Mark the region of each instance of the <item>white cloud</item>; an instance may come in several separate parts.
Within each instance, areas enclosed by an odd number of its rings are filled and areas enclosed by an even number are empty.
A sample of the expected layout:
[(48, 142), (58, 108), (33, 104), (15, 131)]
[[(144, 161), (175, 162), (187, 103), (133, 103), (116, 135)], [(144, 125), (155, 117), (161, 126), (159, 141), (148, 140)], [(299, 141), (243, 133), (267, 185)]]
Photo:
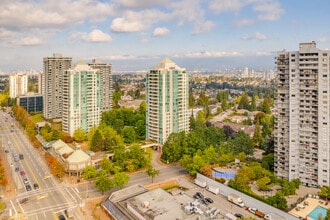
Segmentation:
[(209, 5), (209, 9), (218, 13), (230, 11), (228, 12), (234, 12), (236, 15), (246, 7), (252, 7), (252, 10), (256, 12), (258, 14), (256, 15), (259, 20), (264, 20), (271, 21), (278, 20), (283, 13), (284, 11), (278, 1), (279, 0), (211, 0), (210, 4)]
[(40, 38), (36, 37), (26, 37), (21, 39), (16, 43), (23, 46), (31, 46), (43, 44), (43, 42)]
[(7, 39), (13, 37), (15, 34), (15, 32), (2, 28), (0, 28), (0, 39)]
[(172, 17), (178, 19), (177, 25), (182, 26), (186, 22), (190, 22), (192, 23), (194, 27), (193, 34), (198, 34), (208, 32), (213, 28), (214, 24), (212, 21), (210, 21), (206, 20), (204, 14), (205, 12), (200, 2), (200, 0), (183, 0), (179, 2), (178, 1), (174, 1), (168, 6), (173, 10), (172, 13)]
[(271, 56), (277, 53), (274, 52), (266, 51), (258, 51), (254, 54), (257, 56)]
[(98, 29), (95, 29), (89, 33), (83, 32), (78, 32), (72, 33), (69, 39), (72, 40), (80, 40), (80, 39), (87, 42), (107, 42), (112, 41), (112, 39), (110, 35), (105, 33)]
[(231, 11), (236, 12), (240, 11), (242, 7), (246, 4), (244, 1), (240, 0), (212, 0), (209, 5), (209, 8), (214, 11), (218, 13), (220, 13), (226, 11)]
[(138, 58), (138, 57), (131, 55), (112, 55), (104, 57), (101, 59), (108, 60), (133, 60)]
[(110, 29), (115, 32), (134, 32), (143, 31), (149, 29), (151, 25), (169, 18), (169, 15), (165, 13), (155, 9), (150, 9), (152, 10), (144, 10), (139, 12), (129, 11), (126, 12), (123, 17), (115, 18), (112, 22), (110, 28)]
[(98, 29), (94, 29), (93, 31), (88, 34), (85, 38), (82, 38), (86, 41), (95, 42), (108, 42), (112, 40), (111, 36), (105, 33)]
[(170, 31), (168, 31), (170, 30), (164, 27), (158, 27), (154, 29), (153, 34), (154, 37), (163, 36), (169, 34)]
[(214, 27), (214, 23), (211, 21), (204, 21), (202, 22), (196, 22), (194, 29), (193, 34), (199, 34), (208, 32)]
[(109, 3), (89, 0), (75, 1), (69, 0), (53, 1), (55, 0), (35, 1), (8, 1), (1, 1), (0, 6), (3, 10), (0, 11), (0, 26), (10, 29), (25, 29), (38, 28), (61, 29), (76, 24), (81, 23), (86, 20), (94, 22), (105, 20), (109, 16), (115, 14), (114, 6)]
[(235, 26), (238, 27), (248, 26), (254, 24), (254, 20), (250, 19), (242, 19), (240, 20), (239, 20), (235, 22)]
[(246, 35), (241, 37), (242, 40), (254, 40), (254, 39), (262, 41), (262, 40), (266, 40), (267, 38), (267, 36), (259, 32), (257, 32), (251, 35)]
[(203, 58), (220, 57), (235, 57), (244, 55), (239, 52), (234, 51), (230, 52), (220, 51), (199, 51), (197, 52), (191, 52), (183, 54), (175, 54), (174, 57), (179, 58), (185, 57), (186, 58)]
[(147, 8), (159, 5), (164, 5), (168, 4), (169, 0), (134, 0), (113, 0), (113, 2), (117, 3), (125, 7), (132, 8)]
[(258, 19), (260, 20), (264, 20), (273, 21), (278, 20), (280, 17), (284, 12), (279, 3), (275, 1), (268, 1), (261, 4), (256, 5), (253, 9), (256, 11), (262, 13), (258, 15)]

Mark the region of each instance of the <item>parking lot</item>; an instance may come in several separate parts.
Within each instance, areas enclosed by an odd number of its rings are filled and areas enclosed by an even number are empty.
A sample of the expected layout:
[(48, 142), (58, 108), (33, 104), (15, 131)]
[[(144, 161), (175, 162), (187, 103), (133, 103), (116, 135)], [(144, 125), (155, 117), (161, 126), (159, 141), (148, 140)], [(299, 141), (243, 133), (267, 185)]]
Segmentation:
[[(235, 214), (240, 214), (245, 217), (253, 217), (258, 220), (258, 217), (254, 215), (244, 208), (242, 208), (228, 201), (226, 197), (220, 194), (216, 195), (210, 192), (204, 188), (198, 186), (191, 181), (193, 180), (188, 179), (185, 177), (181, 177), (180, 180), (180, 185), (188, 190), (183, 191), (192, 198), (192, 201), (197, 200), (200, 202), (203, 211), (206, 212), (207, 210), (211, 210), (212, 208), (219, 209), (219, 214), (216, 219), (225, 219), (225, 215), (228, 213)], [(214, 202), (210, 203), (206, 201), (205, 203), (205, 198), (209, 198)], [(195, 196), (198, 194), (202, 194), (202, 199), (201, 196)]]

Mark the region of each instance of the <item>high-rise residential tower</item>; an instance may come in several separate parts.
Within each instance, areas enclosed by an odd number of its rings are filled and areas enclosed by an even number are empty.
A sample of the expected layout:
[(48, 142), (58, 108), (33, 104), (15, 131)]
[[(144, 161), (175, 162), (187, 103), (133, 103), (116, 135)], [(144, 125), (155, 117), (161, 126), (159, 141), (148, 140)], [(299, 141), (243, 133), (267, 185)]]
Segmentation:
[(65, 71), (63, 78), (63, 103), (62, 126), (62, 130), (73, 136), (75, 130), (82, 128), (87, 133), (92, 126), (98, 126), (101, 118), (102, 108), (102, 78), (101, 74), (98, 70), (91, 67), (83, 62), (78, 62), (74, 68)]
[(94, 69), (96, 69), (100, 72), (101, 76), (102, 86), (102, 111), (106, 111), (112, 109), (112, 94), (113, 90), (112, 83), (111, 68), (111, 64), (107, 63), (102, 63), (101, 61), (94, 59), (93, 58), (92, 63), (87, 64), (90, 66)]
[(17, 98), (18, 96), (26, 94), (28, 90), (28, 76), (25, 74), (21, 73), (17, 73), (17, 74), (9, 76), (9, 84), (10, 98)]
[(277, 91), (275, 105), (277, 110), (276, 117), (274, 134), (275, 140), (275, 172), (278, 177), (282, 177), (290, 180), (299, 178), (303, 185), (315, 187), (330, 185), (330, 73), (330, 51), (317, 49), (315, 41), (307, 43), (300, 43), (298, 51), (281, 51), (277, 53), (276, 63), (277, 65)]
[(165, 143), (167, 138), (171, 133), (183, 131), (189, 132), (188, 98), (189, 96), (189, 79), (188, 74), (185, 69), (180, 67), (170, 60), (166, 58), (148, 72), (146, 76), (146, 101), (147, 105), (146, 118), (146, 139), (154, 140), (161, 144)]
[(45, 57), (43, 60), (43, 64), (44, 74), (43, 78), (44, 82), (42, 86), (43, 102), (44, 107), (43, 108), (43, 114), (46, 119), (62, 118), (63, 94), (63, 77), (64, 71), (71, 68), (72, 58), (70, 57), (64, 57), (60, 54), (55, 54), (51, 57)]

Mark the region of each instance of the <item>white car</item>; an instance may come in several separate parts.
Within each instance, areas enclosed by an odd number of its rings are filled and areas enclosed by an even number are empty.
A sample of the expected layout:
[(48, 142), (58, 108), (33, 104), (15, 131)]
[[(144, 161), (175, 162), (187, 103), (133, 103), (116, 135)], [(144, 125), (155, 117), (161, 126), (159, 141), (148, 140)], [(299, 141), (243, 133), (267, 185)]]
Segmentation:
[(257, 209), (252, 207), (250, 207), (249, 206), (248, 211), (254, 214), (256, 213)]

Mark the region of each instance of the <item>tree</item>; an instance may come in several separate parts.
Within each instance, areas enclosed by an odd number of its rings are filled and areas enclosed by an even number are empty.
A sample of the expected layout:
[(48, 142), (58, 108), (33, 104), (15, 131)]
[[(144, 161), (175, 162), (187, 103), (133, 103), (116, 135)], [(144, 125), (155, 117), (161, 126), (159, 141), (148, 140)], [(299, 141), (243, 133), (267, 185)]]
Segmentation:
[(253, 152), (253, 144), (251, 138), (245, 132), (241, 131), (238, 131), (234, 139), (229, 140), (232, 150), (232, 152), (237, 154), (238, 153), (243, 152), (247, 155), (251, 155)]
[(97, 126), (94, 126), (90, 128), (86, 136), (88, 137), (86, 137), (89, 143), (90, 142), (91, 142), (92, 139), (94, 134), (95, 134), (96, 130), (97, 130)]
[(115, 119), (115, 120), (112, 126), (117, 132), (118, 133), (120, 134), (122, 130), (124, 127), (124, 121), (121, 119)]
[(249, 110), (254, 111), (255, 111), (257, 107), (256, 106), (256, 96), (254, 95), (252, 95), (251, 102), (251, 109)]
[(81, 176), (82, 176), (82, 178), (86, 179), (86, 180), (94, 178), (98, 175), (98, 173), (95, 167), (91, 165), (85, 167)]
[(134, 142), (135, 140), (135, 131), (133, 127), (124, 127), (122, 130), (121, 134), (124, 139), (124, 142), (129, 144)]
[(123, 144), (123, 140), (121, 136), (117, 134), (116, 130), (109, 126), (100, 126), (101, 129), (104, 137), (103, 142), (104, 143), (103, 146), (102, 150), (105, 151), (113, 151), (114, 147), (118, 146), (122, 146)]
[(86, 135), (85, 131), (81, 128), (79, 128), (75, 130), (73, 136), (74, 140), (78, 142), (81, 142), (85, 140), (86, 139)]
[(102, 192), (103, 195), (104, 193), (105, 192), (110, 190), (114, 187), (114, 183), (113, 180), (109, 178), (105, 175), (101, 175), (98, 177), (97, 178), (95, 182), (95, 187)]
[(226, 111), (229, 107), (226, 100), (223, 100), (221, 103), (221, 107), (223, 111)]
[(256, 182), (257, 186), (261, 189), (259, 190), (265, 191), (269, 189), (268, 183), (272, 182), (271, 181), (269, 177), (267, 176), (266, 176), (262, 177), (263, 178), (257, 180)]
[(329, 199), (330, 197), (330, 187), (326, 186), (322, 186), (320, 189), (320, 192), (319, 190), (318, 194), (320, 197)]
[(285, 179), (283, 179), (282, 182), (282, 188), (281, 190), (284, 196), (290, 195), (294, 195), (296, 190), (295, 183), (291, 181), (290, 182)]
[(210, 163), (212, 164), (216, 163), (217, 158), (217, 154), (214, 147), (212, 146), (211, 146), (207, 148), (203, 151), (203, 155), (202, 156), (204, 161), (208, 162), (206, 163)]
[(179, 161), (182, 156), (183, 152), (182, 148), (186, 145), (187, 145), (186, 140), (186, 136), (184, 132), (180, 132), (178, 133), (174, 133), (170, 134), (166, 141), (164, 145), (163, 145), (161, 158), (166, 162), (168, 162), (170, 163)]
[(328, 209), (327, 212), (325, 219), (326, 220), (330, 220), (330, 209)]
[(261, 128), (259, 124), (256, 124), (255, 127), (255, 129), (252, 140), (254, 145), (254, 146), (259, 147), (261, 146), (264, 140), (261, 132)]
[(138, 120), (135, 125), (135, 129), (136, 133), (140, 138), (144, 138), (145, 137), (146, 129), (146, 125), (145, 120)]
[(266, 199), (267, 203), (270, 204), (270, 205), (280, 209), (286, 209), (287, 207), (287, 202), (282, 192), (280, 191), (278, 191), (275, 195), (275, 196), (270, 197)]
[(113, 100), (113, 107), (115, 108), (119, 108), (119, 107), (118, 103), (121, 98), (121, 94), (122, 95), (120, 91), (116, 91), (118, 92), (113, 92), (112, 98)]
[(189, 91), (189, 108), (193, 108), (195, 104), (194, 96), (193, 95), (192, 88), (190, 88)]
[(192, 158), (192, 163), (187, 164), (186, 167), (186, 168), (190, 175), (195, 176), (200, 169), (205, 165), (205, 161), (202, 158), (202, 157), (197, 154)]
[(249, 103), (249, 98), (246, 92), (244, 93), (243, 93), (238, 103), (238, 109), (243, 109), (250, 110), (251, 107)]
[(100, 161), (100, 165), (101, 169), (105, 171), (106, 173), (110, 173), (114, 171), (112, 170), (114, 170), (113, 165), (109, 159), (109, 158), (106, 157), (104, 158)]
[(123, 188), (125, 184), (127, 184), (130, 178), (125, 172), (116, 172), (118, 173), (114, 174), (114, 179), (113, 177), (114, 185), (115, 186), (121, 188)]
[(98, 151), (102, 149), (103, 147), (103, 136), (102, 132), (98, 129), (97, 129), (94, 134), (91, 140), (90, 145), (90, 149), (93, 151)]
[(151, 166), (148, 166), (148, 168), (146, 172), (149, 177), (151, 177), (152, 181), (153, 184), (153, 179), (161, 173), (159, 172), (161, 171), (157, 170)]

